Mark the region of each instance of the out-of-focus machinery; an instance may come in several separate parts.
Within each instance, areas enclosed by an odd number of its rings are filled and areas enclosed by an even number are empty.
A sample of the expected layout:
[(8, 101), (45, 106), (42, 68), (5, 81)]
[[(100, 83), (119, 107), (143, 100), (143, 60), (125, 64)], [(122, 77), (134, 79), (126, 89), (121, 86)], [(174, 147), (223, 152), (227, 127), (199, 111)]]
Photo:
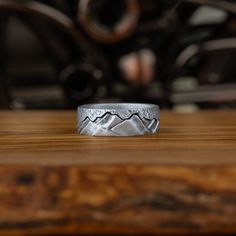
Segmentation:
[(162, 107), (170, 108), (180, 104), (192, 104), (200, 108), (234, 108), (236, 104), (236, 5), (235, 1), (225, 0), (120, 0), (113, 1), (107, 0), (81, 0), (77, 1), (51, 0), (46, 1), (26, 0), (0, 0), (0, 107), (14, 109), (49, 109), (72, 108), (83, 103), (109, 101), (136, 102), (148, 102), (157, 103)]

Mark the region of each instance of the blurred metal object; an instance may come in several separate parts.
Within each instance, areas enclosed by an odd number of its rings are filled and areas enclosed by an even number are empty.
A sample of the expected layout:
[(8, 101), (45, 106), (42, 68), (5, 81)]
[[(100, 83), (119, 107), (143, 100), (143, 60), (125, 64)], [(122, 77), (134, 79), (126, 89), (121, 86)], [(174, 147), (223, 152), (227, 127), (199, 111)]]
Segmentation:
[[(7, 22), (3, 20), (0, 24), (1, 36), (0, 44), (2, 55), (0, 62), (0, 86), (2, 107), (25, 108), (71, 108), (83, 103), (103, 101), (136, 102), (156, 103), (163, 107), (170, 108), (179, 103), (192, 103), (196, 106), (203, 107), (223, 107), (227, 104), (235, 103), (236, 66), (236, 2), (229, 0), (158, 0), (119, 0), (115, 1), (107, 0), (80, 0), (64, 1), (28, 0), (24, 1), (10, 0), (0, 0), (0, 16), (15, 18), (36, 36), (45, 51), (47, 60), (52, 63), (54, 80), (46, 77), (41, 68), (27, 74), (30, 69), (26, 62), (21, 64), (24, 53), (31, 51), (27, 48), (28, 44), (24, 41), (24, 33), (13, 36), (11, 41), (21, 47), (20, 53), (11, 55), (18, 57), (15, 62), (26, 67), (18, 66), (13, 73), (6, 58), (8, 48), (5, 44), (7, 33), (4, 29), (8, 29)], [(185, 81), (176, 86), (182, 78), (191, 78), (191, 81)], [(185, 86), (194, 81), (194, 86)], [(29, 96), (21, 96), (28, 91)], [(196, 19), (201, 19), (199, 23)]]
[[(103, 72), (103, 77), (108, 76), (109, 70), (106, 59), (103, 55), (102, 51), (94, 45), (90, 44), (76, 27), (72, 19), (67, 16), (61, 12), (49, 6), (36, 1), (32, 1), (22, 2), (11, 0), (0, 0), (0, 13), (9, 15), (14, 13), (19, 15), (23, 21), (25, 21), (30, 27), (39, 37), (43, 41), (46, 46), (47, 50), (50, 50), (51, 54), (54, 54), (54, 59), (56, 56), (56, 60), (60, 62), (60, 66), (65, 66), (72, 61), (65, 61), (65, 52), (62, 51), (63, 44), (56, 46), (59, 40), (60, 40), (60, 36), (55, 39), (55, 34), (53, 26), (59, 29), (60, 33), (64, 33), (64, 34), (73, 44), (72, 50), (75, 49), (77, 50), (73, 52), (75, 57), (89, 55), (90, 62), (99, 67)], [(51, 25), (51, 32), (50, 37), (46, 30), (45, 21)], [(38, 27), (41, 22), (42, 22), (43, 23), (42, 27)], [(37, 21), (41, 19), (40, 23), (37, 26)], [(52, 41), (54, 36), (55, 41)], [(73, 57), (71, 60), (75, 60)], [(34, 28), (34, 23), (36, 24)]]
[(182, 92), (173, 93), (171, 97), (171, 99), (174, 104), (185, 103), (186, 103), (187, 100), (189, 103), (213, 102), (218, 103), (216, 102), (223, 103), (232, 102), (236, 102), (236, 84), (229, 84), (225, 85), (201, 85), (197, 90)]
[(102, 55), (98, 51), (94, 45), (89, 44), (85, 38), (81, 33), (75, 26), (74, 22), (67, 16), (61, 12), (49, 6), (36, 1), (31, 1), (22, 3), (18, 1), (12, 0), (0, 0), (0, 13), (17, 13), (25, 15), (23, 16), (39, 17), (47, 20), (51, 23), (57, 26), (74, 40), (78, 43), (81, 50), (91, 54), (94, 60), (100, 61), (103, 60)]
[(196, 4), (205, 5), (221, 9), (227, 11), (231, 13), (236, 14), (236, 6), (234, 2), (229, 0), (213, 0), (215, 1), (209, 0), (182, 0), (182, 2), (184, 2)]
[(83, 63), (85, 64), (74, 65), (70, 65), (65, 68), (61, 73), (59, 77), (59, 79), (61, 82), (65, 92), (66, 96), (71, 102), (76, 104), (85, 102), (95, 97), (100, 83), (103, 78), (103, 73), (99, 69), (95, 68), (91, 65), (87, 64)]
[(139, 10), (139, 5), (137, 0), (118, 0), (114, 1), (106, 0), (102, 0), (98, 1), (94, 0), (80, 0), (78, 6), (78, 14), (77, 18), (81, 24), (90, 35), (96, 40), (103, 43), (115, 43), (126, 38), (132, 34), (138, 23), (140, 13)]
[(236, 50), (236, 38), (229, 38), (225, 39), (221, 39), (204, 42), (196, 45), (191, 45), (182, 51), (180, 55), (178, 57), (176, 61), (176, 66), (177, 68), (181, 68), (187, 64), (193, 57), (200, 53), (216, 51), (224, 50), (228, 50), (233, 49), (231, 50)]

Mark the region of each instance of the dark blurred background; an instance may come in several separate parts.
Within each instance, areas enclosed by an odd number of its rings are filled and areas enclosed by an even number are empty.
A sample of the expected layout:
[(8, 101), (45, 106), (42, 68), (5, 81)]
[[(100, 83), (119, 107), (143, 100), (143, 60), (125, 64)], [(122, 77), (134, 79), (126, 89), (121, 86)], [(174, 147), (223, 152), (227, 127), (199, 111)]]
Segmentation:
[(7, 0), (0, 0), (0, 109), (74, 109), (77, 105), (94, 102), (149, 102), (158, 104), (163, 108), (172, 108), (178, 110), (190, 110), (216, 108), (223, 109), (232, 109), (236, 107), (236, 1), (210, 0), (114, 0), (81, 0), (77, 1), (55, 0), (42, 1), (20, 0), (15, 1)]

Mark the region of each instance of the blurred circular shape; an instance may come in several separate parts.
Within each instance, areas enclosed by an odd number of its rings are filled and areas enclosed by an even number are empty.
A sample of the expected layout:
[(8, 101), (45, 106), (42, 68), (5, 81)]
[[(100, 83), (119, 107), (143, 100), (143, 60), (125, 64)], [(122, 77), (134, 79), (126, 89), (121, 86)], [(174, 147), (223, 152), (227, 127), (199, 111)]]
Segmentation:
[(137, 0), (118, 0), (114, 1), (108, 0), (80, 0), (78, 7), (78, 19), (81, 24), (90, 35), (92, 37), (96, 40), (103, 43), (115, 43), (124, 39), (128, 37), (133, 32), (137, 25), (139, 18), (140, 13), (139, 4)]
[(60, 80), (61, 82), (67, 98), (71, 101), (76, 103), (80, 103), (93, 98), (96, 94), (99, 85), (99, 81), (102, 77), (103, 75), (101, 71), (88, 64), (80, 64), (78, 65), (70, 65), (65, 68), (61, 73), (60, 76)]

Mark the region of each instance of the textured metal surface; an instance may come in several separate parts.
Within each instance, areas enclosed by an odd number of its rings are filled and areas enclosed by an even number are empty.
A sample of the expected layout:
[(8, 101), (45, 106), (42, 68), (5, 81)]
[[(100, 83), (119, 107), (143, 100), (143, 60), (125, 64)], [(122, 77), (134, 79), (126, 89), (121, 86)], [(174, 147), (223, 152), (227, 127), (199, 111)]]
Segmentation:
[(78, 108), (78, 131), (80, 134), (94, 136), (135, 136), (148, 134), (152, 134), (158, 132), (160, 115), (159, 108), (157, 105), (149, 104), (135, 104), (122, 103), (118, 104), (92, 104), (80, 106)]

